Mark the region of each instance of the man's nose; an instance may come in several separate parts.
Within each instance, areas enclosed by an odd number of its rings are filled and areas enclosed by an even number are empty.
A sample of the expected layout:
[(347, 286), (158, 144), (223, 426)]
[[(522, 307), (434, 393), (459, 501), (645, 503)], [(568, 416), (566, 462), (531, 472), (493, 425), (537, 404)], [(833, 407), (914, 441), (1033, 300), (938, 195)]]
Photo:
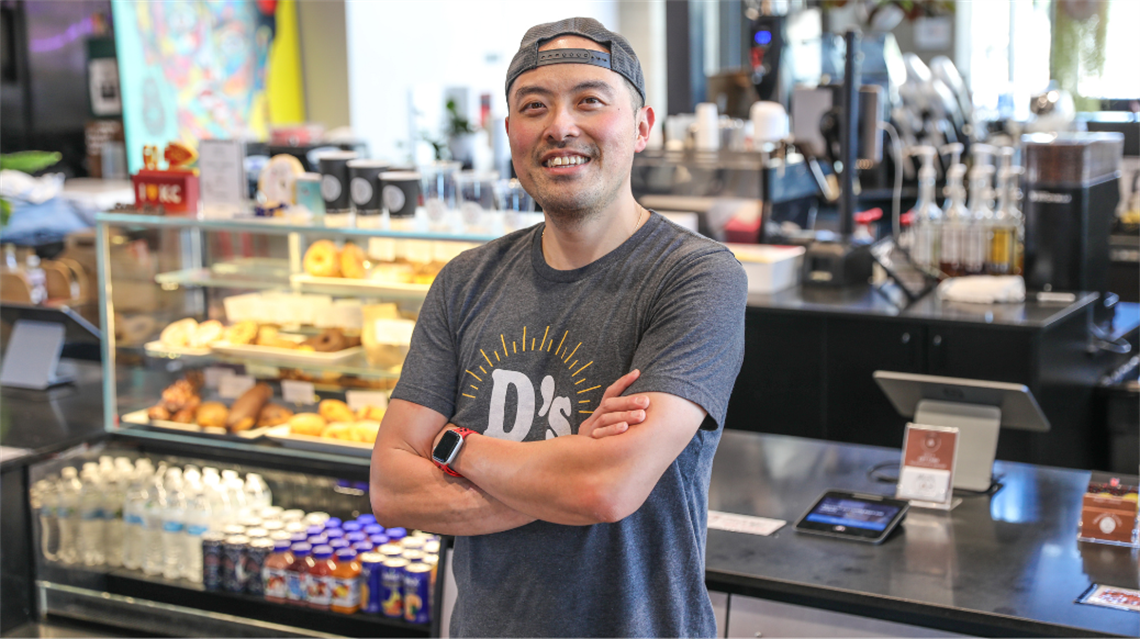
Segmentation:
[(561, 142), (567, 139), (577, 137), (579, 133), (576, 116), (571, 109), (560, 107), (556, 107), (551, 110), (551, 115), (545, 133), (546, 137), (553, 142)]

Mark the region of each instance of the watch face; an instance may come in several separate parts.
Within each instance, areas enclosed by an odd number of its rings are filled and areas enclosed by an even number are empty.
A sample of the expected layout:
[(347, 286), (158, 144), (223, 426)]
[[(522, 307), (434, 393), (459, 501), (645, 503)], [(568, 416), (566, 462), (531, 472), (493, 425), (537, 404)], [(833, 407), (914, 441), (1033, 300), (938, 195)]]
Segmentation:
[(462, 440), (461, 436), (452, 430), (448, 430), (444, 434), (435, 448), (432, 455), (435, 461), (442, 464), (447, 464), (451, 462)]

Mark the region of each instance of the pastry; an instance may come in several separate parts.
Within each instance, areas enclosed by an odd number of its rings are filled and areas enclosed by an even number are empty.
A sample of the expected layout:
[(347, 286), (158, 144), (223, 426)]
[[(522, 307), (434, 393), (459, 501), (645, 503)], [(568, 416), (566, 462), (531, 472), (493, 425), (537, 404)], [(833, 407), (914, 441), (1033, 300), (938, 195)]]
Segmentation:
[(198, 325), (197, 321), (192, 318), (186, 318), (172, 323), (165, 328), (161, 332), (159, 340), (163, 345), (171, 347), (184, 347), (189, 345), (196, 332)]
[(261, 346), (290, 349), (297, 349), (298, 343), (281, 338), (276, 327), (272, 326), (261, 326), (258, 330), (256, 341), (257, 346)]
[(225, 331), (225, 339), (229, 344), (240, 345), (250, 344), (258, 335), (258, 324), (252, 320), (245, 320), (231, 326)]
[(365, 257), (364, 252), (354, 244), (348, 241), (340, 252), (339, 261), (342, 276), (346, 278), (362, 279), (367, 276), (364, 265)]
[(378, 434), (380, 423), (372, 420), (363, 420), (355, 423), (351, 431), (353, 441), (364, 443), (374, 443)]
[(221, 340), (224, 335), (225, 329), (221, 322), (214, 320), (208, 320), (197, 325), (194, 335), (189, 344), (194, 347), (207, 347), (216, 342)]
[(183, 378), (163, 390), (161, 405), (171, 414), (176, 413), (187, 405), (192, 403), (196, 406), (199, 401), (198, 394), (198, 387), (190, 378)]
[(340, 277), (340, 271), (338, 251), (336, 246), (331, 240), (319, 240), (310, 245), (303, 258), (303, 266), (305, 271), (311, 275), (318, 277)]
[(349, 422), (335, 422), (327, 425), (319, 435), (324, 438), (342, 440), (347, 441), (351, 441), (351, 435), (354, 424)]
[(281, 405), (269, 403), (262, 408), (258, 416), (257, 423), (257, 427), (265, 427), (281, 425), (288, 422), (293, 416), (293, 411)]
[(347, 404), (342, 401), (334, 399), (327, 399), (320, 402), (319, 407), (319, 414), (329, 422), (350, 422), (355, 421), (355, 416)]
[(326, 420), (318, 414), (312, 413), (299, 413), (290, 418), (289, 423), (291, 434), (314, 436), (319, 436), (327, 424)]
[(368, 405), (362, 407), (357, 411), (356, 416), (358, 420), (372, 420), (378, 422), (382, 420), (386, 409), (374, 406)]
[(329, 328), (324, 330), (319, 334), (304, 341), (301, 345), (311, 347), (318, 352), (334, 352), (342, 350), (347, 347), (345, 335), (341, 329), (337, 328)]
[(197, 410), (196, 419), (198, 425), (204, 427), (225, 427), (226, 421), (228, 416), (229, 410), (225, 405), (219, 402), (205, 402), (200, 405)]
[(187, 424), (195, 422), (196, 411), (196, 407), (188, 407), (178, 411), (171, 416), (170, 420), (174, 422)]
[(147, 413), (149, 420), (169, 420), (172, 414), (162, 405), (160, 404), (149, 408)]
[(249, 389), (234, 402), (226, 421), (226, 427), (232, 432), (236, 432), (249, 429), (255, 424), (258, 415), (263, 407), (272, 397), (272, 389), (266, 384), (262, 382)]

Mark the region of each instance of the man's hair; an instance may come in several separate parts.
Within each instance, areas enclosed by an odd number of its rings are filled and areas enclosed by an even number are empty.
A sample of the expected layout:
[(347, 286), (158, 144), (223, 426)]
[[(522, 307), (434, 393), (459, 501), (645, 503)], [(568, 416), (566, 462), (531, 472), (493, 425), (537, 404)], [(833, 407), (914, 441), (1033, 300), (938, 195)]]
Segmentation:
[(631, 101), (633, 108), (635, 118), (638, 111), (645, 106), (645, 101), (630, 80), (622, 76), (623, 80), (631, 95)]

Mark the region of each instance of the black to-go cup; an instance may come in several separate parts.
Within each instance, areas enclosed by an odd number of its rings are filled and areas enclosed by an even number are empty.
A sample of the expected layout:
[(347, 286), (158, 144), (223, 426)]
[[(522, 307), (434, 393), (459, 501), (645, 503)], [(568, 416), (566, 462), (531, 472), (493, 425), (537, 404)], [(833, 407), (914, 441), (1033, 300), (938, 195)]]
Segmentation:
[(318, 162), (321, 175), (321, 194), (324, 201), (327, 213), (347, 212), (351, 210), (351, 205), (349, 189), (349, 175), (348, 162), (357, 158), (357, 153), (350, 151), (329, 151), (319, 155)]
[(418, 204), (420, 189), (420, 173), (415, 171), (392, 171), (381, 173), (379, 177), (382, 191), (381, 196), (384, 209), (388, 212), (390, 218), (409, 218), (414, 216)]
[(380, 215), (382, 208), (381, 187), (379, 178), (380, 174), (388, 169), (389, 165), (383, 161), (364, 159), (355, 159), (348, 162), (349, 187), (350, 197), (353, 205), (359, 215)]

